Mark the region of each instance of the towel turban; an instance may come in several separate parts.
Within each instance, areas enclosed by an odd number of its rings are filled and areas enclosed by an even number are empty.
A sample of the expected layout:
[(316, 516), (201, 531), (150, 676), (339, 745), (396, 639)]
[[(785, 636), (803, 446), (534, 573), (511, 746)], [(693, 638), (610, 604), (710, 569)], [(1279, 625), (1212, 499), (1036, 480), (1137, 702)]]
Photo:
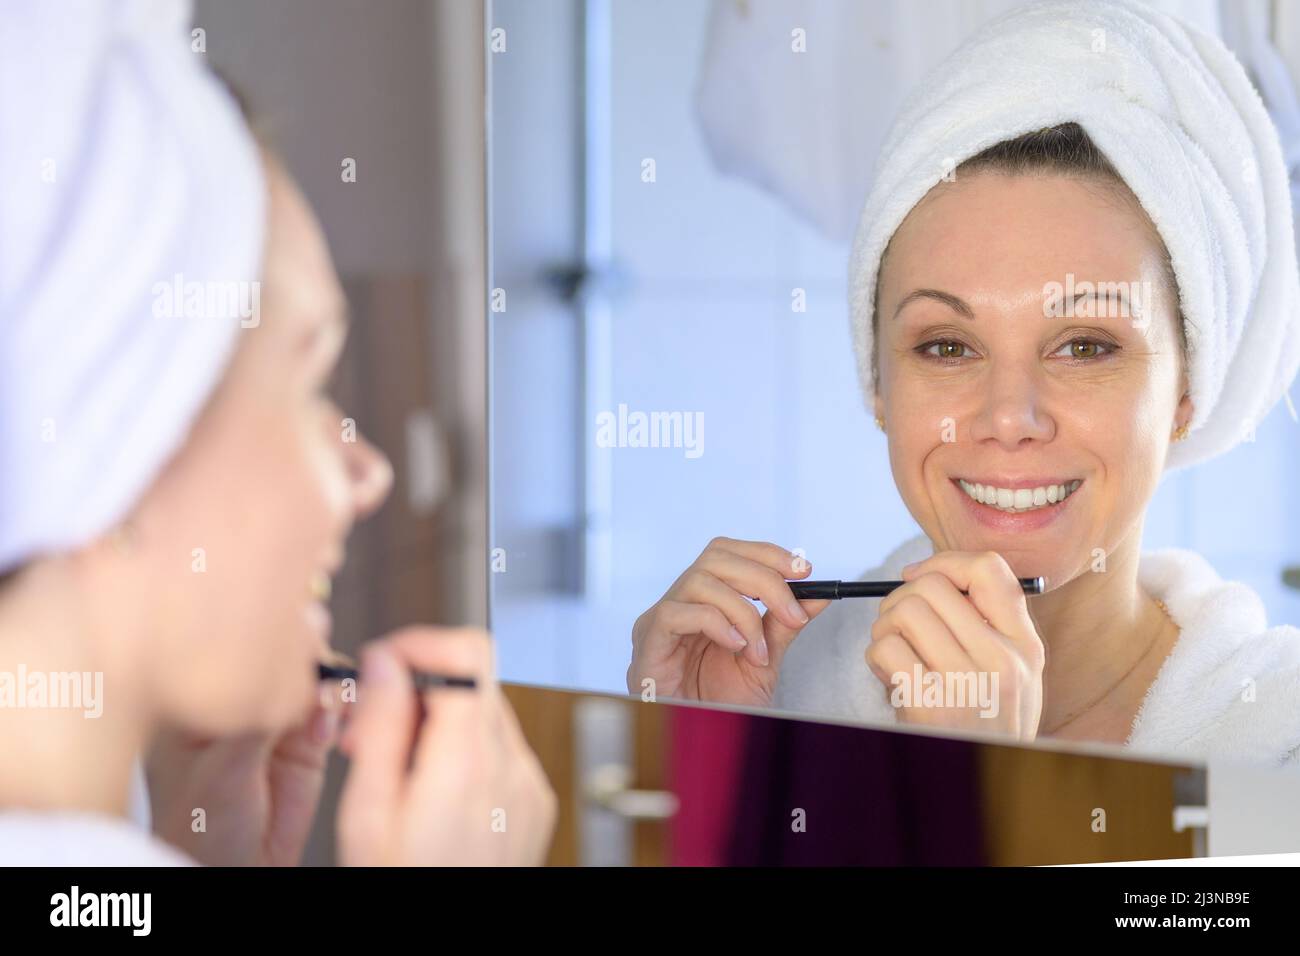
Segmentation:
[(1194, 409), (1187, 438), (1170, 446), (1167, 471), (1217, 456), (1241, 442), (1286, 391), (1300, 364), (1300, 292), (1288, 177), (1276, 131), (1243, 68), (1219, 40), (1134, 0), (1052, 0), (1018, 8), (982, 27), (926, 80), (904, 105), (882, 147), (873, 186), (861, 213), (850, 259), (850, 310), (856, 358), (868, 405), (875, 390), (872, 368), (872, 313), (879, 261), (892, 235), (915, 204), (956, 165), (998, 142), (1067, 122), (1078, 123), (1106, 155), (1145, 209), (1167, 247), (1178, 283), (1189, 353), (1189, 380)]
[(240, 327), (248, 328), (264, 234), (265, 190), (260, 156), (234, 101), (191, 45), (189, 4), (168, 1), (18, 0), (6, 4), (0, 44), (0, 286), (0, 572), (40, 555), (77, 548), (120, 522), (182, 441), (230, 359)]

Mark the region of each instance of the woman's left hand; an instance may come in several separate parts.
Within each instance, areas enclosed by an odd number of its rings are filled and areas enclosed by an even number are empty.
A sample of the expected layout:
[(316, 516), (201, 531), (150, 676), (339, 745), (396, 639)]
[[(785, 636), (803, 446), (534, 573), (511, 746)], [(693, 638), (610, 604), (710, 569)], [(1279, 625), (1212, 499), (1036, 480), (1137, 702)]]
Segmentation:
[[(881, 682), (901, 721), (934, 727), (999, 732), (1025, 741), (1036, 738), (1041, 712), (1045, 648), (1028, 612), (1025, 595), (1012, 569), (998, 553), (944, 551), (903, 570), (904, 584), (882, 599), (866, 656), (868, 665)], [(938, 688), (926, 699), (927, 684), (934, 682)], [(924, 682), (915, 684), (918, 665)], [(938, 672), (939, 680), (923, 675)]]
[(338, 685), (323, 685), (319, 699), (309, 702), (301, 722), (280, 734), (250, 734), (220, 739), (200, 738), (174, 730), (161, 733), (148, 755), (146, 766), (155, 834), (206, 865), (297, 865), (300, 861), (321, 794), (328, 754), (335, 743), (342, 703)]

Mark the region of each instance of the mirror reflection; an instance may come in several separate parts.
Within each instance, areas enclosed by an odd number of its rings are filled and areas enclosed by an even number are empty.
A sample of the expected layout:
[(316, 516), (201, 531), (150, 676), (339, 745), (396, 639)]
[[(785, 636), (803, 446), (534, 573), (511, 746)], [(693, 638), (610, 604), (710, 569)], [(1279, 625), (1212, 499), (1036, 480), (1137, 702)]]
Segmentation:
[[(709, 703), (1043, 745), (1090, 742), (1133, 754), (1293, 765), (1300, 759), (1298, 514), (1288, 492), (1300, 467), (1300, 423), (1288, 389), (1300, 363), (1300, 296), (1288, 162), (1300, 130), (1292, 77), (1300, 70), (1300, 35), (1227, 6), (1185, 3), (1049, 4), (1030, 14), (1018, 3), (572, 3), (547, 6), (496, 0), (490, 44), (492, 622), (503, 680)], [(798, 597), (810, 582), (881, 582), (876, 597)]]

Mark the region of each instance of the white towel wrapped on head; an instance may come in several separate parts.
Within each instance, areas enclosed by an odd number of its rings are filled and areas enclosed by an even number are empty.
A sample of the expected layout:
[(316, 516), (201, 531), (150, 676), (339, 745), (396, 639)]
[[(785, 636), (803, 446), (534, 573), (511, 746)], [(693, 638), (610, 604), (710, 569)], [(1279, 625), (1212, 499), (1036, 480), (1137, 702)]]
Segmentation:
[[(0, 573), (41, 554), (77, 548), (120, 521), (182, 441), (225, 367), (241, 327), (247, 327), (261, 256), (265, 199), (260, 156), (233, 100), (191, 48), (189, 4), (178, 0), (58, 0), (16, 0), (6, 4), (0, 40), (0, 175), (5, 190), (0, 217)], [(237, 288), (246, 292), (242, 299), (190, 294)], [(168, 301), (176, 287), (185, 291), (185, 302)]]
[(850, 307), (857, 362), (868, 405), (872, 397), (872, 312), (880, 257), (904, 217), (954, 166), (1001, 141), (1067, 122), (1077, 122), (1105, 153), (1149, 215), (1169, 251), (1178, 283), (1189, 348), (1191, 397), (1195, 406), (1188, 437), (1169, 448), (1168, 471), (1221, 454), (1243, 440), (1285, 392), (1300, 366), (1300, 290), (1288, 177), (1275, 128), (1242, 67), (1220, 41), (1134, 0), (1051, 0), (1017, 9), (985, 25), (932, 73), (903, 107), (883, 145), (872, 188), (861, 214), (850, 263)]

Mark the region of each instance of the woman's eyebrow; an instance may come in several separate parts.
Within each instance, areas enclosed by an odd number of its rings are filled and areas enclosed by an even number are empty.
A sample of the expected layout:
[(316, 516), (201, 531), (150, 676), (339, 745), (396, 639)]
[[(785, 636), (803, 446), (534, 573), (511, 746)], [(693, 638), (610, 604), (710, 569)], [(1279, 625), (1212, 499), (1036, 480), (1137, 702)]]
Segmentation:
[[(1101, 284), (1099, 288), (1087, 289), (1078, 292), (1069, 300), (1071, 313), (1078, 308), (1080, 302), (1089, 299), (1099, 300), (1107, 303), (1114, 302), (1119, 308), (1120, 317), (1128, 315), (1130, 308), (1129, 298), (1122, 282), (1111, 284)], [(947, 306), (967, 320), (974, 320), (975, 316), (970, 306), (958, 296), (939, 290), (923, 288), (914, 290), (901, 300), (894, 313), (895, 319), (906, 306), (915, 300), (926, 299), (936, 301)]]
[(927, 299), (934, 300), (946, 305), (963, 317), (973, 321), (975, 317), (973, 311), (965, 301), (955, 295), (939, 290), (922, 288), (913, 291), (903, 298), (895, 310), (894, 317), (896, 318), (906, 305), (917, 299)]

